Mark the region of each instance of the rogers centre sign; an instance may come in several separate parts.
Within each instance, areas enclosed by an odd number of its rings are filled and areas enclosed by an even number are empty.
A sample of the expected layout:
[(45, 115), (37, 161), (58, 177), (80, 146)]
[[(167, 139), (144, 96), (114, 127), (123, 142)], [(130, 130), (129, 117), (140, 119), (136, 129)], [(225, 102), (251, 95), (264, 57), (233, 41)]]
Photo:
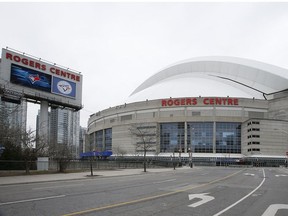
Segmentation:
[(83, 77), (80, 72), (73, 71), (56, 65), (27, 54), (2, 48), (0, 75), (0, 90), (11, 89), (16, 92), (21, 92), (21, 95), (25, 98), (31, 99), (35, 101), (47, 101), (52, 105), (58, 105), (61, 107), (68, 107), (79, 111), (82, 107), (82, 89)]
[(48, 72), (52, 74), (55, 74), (64, 78), (75, 81), (80, 82), (80, 76), (76, 74), (71, 72), (65, 71), (56, 67), (51, 66), (47, 64), (41, 63), (43, 62), (32, 60), (34, 59), (29, 59), (17, 54), (7, 51), (5, 56), (6, 60), (10, 60), (12, 62), (17, 63), (21, 63), (21, 64), (44, 72)]
[(239, 99), (237, 98), (230, 98), (212, 97), (209, 97), (205, 98), (178, 98), (162, 99), (162, 107), (181, 106), (194, 106), (198, 105), (209, 106), (213, 105), (224, 106), (238, 106), (239, 104)]

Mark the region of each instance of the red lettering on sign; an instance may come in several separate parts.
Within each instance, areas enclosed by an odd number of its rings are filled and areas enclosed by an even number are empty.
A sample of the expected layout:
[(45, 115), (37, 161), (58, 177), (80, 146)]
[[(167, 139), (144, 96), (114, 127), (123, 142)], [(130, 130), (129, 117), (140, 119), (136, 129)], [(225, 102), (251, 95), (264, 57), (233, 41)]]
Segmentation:
[(29, 66), (34, 68), (34, 63), (36, 62), (32, 61), (29, 61)]
[(228, 105), (233, 105), (233, 101), (230, 97), (228, 100)]
[(205, 105), (209, 105), (209, 98), (205, 98), (203, 101), (204, 106)]
[(186, 101), (184, 97), (183, 99), (182, 97), (180, 105), (181, 103), (182, 107), (184, 105), (186, 105), (185, 102)]
[(20, 62), (21, 60), (22, 59), (18, 56), (14, 56), (13, 59), (15, 62)]
[(28, 59), (23, 58), (22, 61), (22, 62), (24, 65), (28, 65)]
[[(50, 70), (51, 73), (58, 75), (62, 77), (77, 81), (78, 82), (80, 82), (80, 76), (78, 75), (73, 74), (66, 71), (61, 70), (53, 67), (51, 67)], [(167, 106), (167, 104), (163, 104), (162, 106)]]
[(38, 62), (31, 60), (30, 60), (26, 58), (22, 58), (21, 56), (15, 55), (12, 54), (7, 52), (6, 55), (6, 59), (19, 63), (21, 62), (24, 66), (25, 65), (38, 69), (45, 71), (46, 69), (46, 65), (38, 63)]
[(75, 75), (73, 74), (71, 74), (71, 79), (74, 80), (75, 80)]
[(209, 100), (210, 105), (214, 105), (214, 100), (215, 99), (211, 98)]
[(191, 98), (186, 98), (186, 105), (192, 105), (192, 101)]
[(50, 72), (54, 74), (55, 72), (55, 68), (51, 67), (50, 70)]
[[(20, 56), (12, 54), (13, 53), (6, 52), (6, 59), (17, 63), (21, 63), (24, 65), (26, 65), (39, 70), (46, 71), (47, 69), (47, 65), (37, 61), (31, 60), (28, 58), (22, 57), (20, 54)], [(64, 71), (61, 70), (53, 67), (52, 67), (49, 69), (50, 73), (55, 74), (59, 76), (80, 82), (80, 75), (75, 74)]]
[(180, 104), (179, 99), (175, 99), (174, 101), (174, 105), (179, 106)]
[(70, 77), (71, 74), (67, 72), (67, 78), (71, 78)]
[(8, 59), (12, 61), (13, 59), (12, 60), (13, 56), (13, 55), (9, 53), (6, 53), (6, 59)]
[(46, 71), (46, 65), (41, 65), (41, 70)]
[(220, 98), (216, 98), (215, 101), (215, 105), (221, 105), (222, 101), (222, 99)]
[[(171, 99), (173, 98), (165, 100), (164, 98), (162, 101), (162, 106), (186, 106), (197, 105), (198, 103), (198, 102), (197, 98), (181, 98)], [(202, 100), (203, 105), (221, 105), (238, 106), (239, 104), (239, 102), (237, 98), (203, 98), (203, 102)], [(77, 78), (77, 76), (73, 77), (75, 76), (71, 74), (71, 79), (76, 80)]]
[[(196, 105), (197, 103), (197, 99), (195, 98), (182, 98), (178, 99), (178, 98), (176, 99), (169, 99), (167, 100), (163, 99), (162, 102), (162, 106), (179, 106)], [(71, 79), (75, 79), (75, 80), (79, 78), (80, 77), (75, 76), (74, 78), (72, 74), (71, 76)]]
[(66, 72), (65, 71), (61, 71), (61, 76), (66, 77)]
[(237, 98), (206, 98), (203, 100), (203, 104), (206, 105), (225, 105), (234, 106), (232, 105), (236, 106), (239, 105), (238, 100)]
[(168, 100), (168, 106), (172, 106), (173, 104), (173, 100)]
[(40, 69), (41, 66), (40, 63), (36, 62), (35, 65), (36, 70), (37, 69)]
[(197, 100), (198, 99), (194, 98), (192, 100), (192, 105), (197, 105)]

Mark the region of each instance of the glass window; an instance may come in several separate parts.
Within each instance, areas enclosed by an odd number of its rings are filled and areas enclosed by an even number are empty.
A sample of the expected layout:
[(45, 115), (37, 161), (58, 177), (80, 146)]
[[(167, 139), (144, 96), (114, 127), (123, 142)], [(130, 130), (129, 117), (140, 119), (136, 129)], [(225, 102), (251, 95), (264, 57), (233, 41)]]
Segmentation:
[(160, 152), (179, 152), (179, 150), (180, 148), (183, 153), (184, 151), (184, 124), (183, 122), (181, 123), (164, 123), (160, 124)]
[(96, 134), (96, 151), (102, 151), (103, 147), (103, 130), (99, 130), (101, 131), (97, 131)]
[(193, 151), (191, 152), (202, 153), (213, 153), (213, 122), (189, 122), (191, 123), (187, 123), (187, 146)]
[(112, 128), (107, 128), (109, 129), (105, 129), (105, 150), (107, 150), (111, 151), (112, 149)]
[(241, 123), (235, 123), (217, 122), (216, 125), (216, 153), (241, 153)]

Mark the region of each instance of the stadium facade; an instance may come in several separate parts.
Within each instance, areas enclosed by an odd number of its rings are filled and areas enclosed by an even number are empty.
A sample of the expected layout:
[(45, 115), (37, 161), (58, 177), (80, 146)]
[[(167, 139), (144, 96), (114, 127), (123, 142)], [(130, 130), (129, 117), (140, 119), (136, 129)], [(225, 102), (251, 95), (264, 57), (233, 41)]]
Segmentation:
[(207, 158), (265, 158), (265, 157), (286, 159), (288, 152), (288, 70), (271, 65), (246, 59), (230, 57), (202, 57), (188, 60), (170, 66), (151, 76), (138, 87), (123, 104), (100, 111), (90, 116), (88, 123), (89, 142), (93, 149), (99, 151), (112, 150), (114, 155), (124, 154), (135, 155), (141, 155), (144, 151), (136, 144), (141, 144), (138, 134), (131, 133), (131, 128), (146, 131), (146, 136), (150, 138), (146, 144), (150, 144), (149, 154), (154, 155), (172, 157), (176, 152), (183, 157), (189, 156)]

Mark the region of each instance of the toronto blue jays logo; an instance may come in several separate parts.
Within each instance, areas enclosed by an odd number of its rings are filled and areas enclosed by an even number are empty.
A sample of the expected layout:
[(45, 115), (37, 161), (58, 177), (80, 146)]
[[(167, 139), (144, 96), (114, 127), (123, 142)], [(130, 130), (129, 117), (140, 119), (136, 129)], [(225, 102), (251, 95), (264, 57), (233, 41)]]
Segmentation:
[(72, 90), (72, 87), (70, 83), (66, 81), (62, 80), (58, 82), (57, 85), (58, 90), (63, 94), (64, 94), (68, 95), (71, 94)]
[(61, 88), (63, 88), (61, 89), (65, 92), (70, 90), (71, 88), (71, 86), (70, 85), (60, 84), (61, 85), (57, 85)]
[(39, 74), (35, 75), (31, 74), (30, 73), (29, 78), (32, 83), (33, 84), (38, 81), (40, 81), (40, 79)]

